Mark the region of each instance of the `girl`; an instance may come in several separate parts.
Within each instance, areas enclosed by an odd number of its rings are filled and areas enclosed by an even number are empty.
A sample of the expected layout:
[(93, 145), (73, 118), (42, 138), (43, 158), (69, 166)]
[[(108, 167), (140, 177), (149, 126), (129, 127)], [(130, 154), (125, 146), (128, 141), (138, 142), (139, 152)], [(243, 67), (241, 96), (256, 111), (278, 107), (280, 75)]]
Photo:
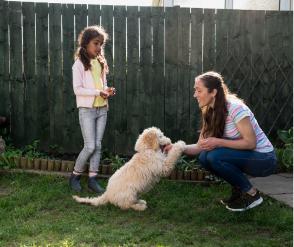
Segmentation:
[(79, 121), (84, 142), (84, 147), (77, 158), (74, 169), (69, 181), (71, 188), (77, 192), (81, 191), (80, 179), (82, 174), (86, 169), (86, 162), (90, 157), (88, 188), (93, 191), (99, 193), (105, 192), (96, 179), (100, 160), (101, 150), (101, 143), (105, 128), (107, 118), (108, 104), (108, 97), (115, 95), (115, 89), (107, 87), (106, 76), (108, 72), (108, 68), (106, 60), (104, 56), (103, 47), (108, 38), (107, 34), (103, 28), (99, 26), (91, 26), (86, 28), (79, 34), (78, 41), (78, 47), (75, 56), (75, 62), (73, 66), (73, 87), (76, 98), (77, 106), (79, 110)]
[[(262, 203), (263, 200), (256, 188), (253, 187), (244, 173), (257, 177), (270, 176), (275, 170), (277, 165), (275, 152), (271, 143), (260, 127), (252, 112), (244, 102), (235, 95), (230, 93), (221, 75), (215, 72), (208, 72), (196, 77), (194, 88), (194, 96), (197, 100), (202, 113), (202, 124), (200, 136), (197, 144), (187, 145), (184, 152), (188, 155), (195, 155), (199, 154), (199, 161), (202, 166), (231, 184), (232, 188), (232, 194), (230, 198), (220, 201), (231, 211), (243, 211), (254, 207)], [(167, 152), (171, 146), (165, 148)]]

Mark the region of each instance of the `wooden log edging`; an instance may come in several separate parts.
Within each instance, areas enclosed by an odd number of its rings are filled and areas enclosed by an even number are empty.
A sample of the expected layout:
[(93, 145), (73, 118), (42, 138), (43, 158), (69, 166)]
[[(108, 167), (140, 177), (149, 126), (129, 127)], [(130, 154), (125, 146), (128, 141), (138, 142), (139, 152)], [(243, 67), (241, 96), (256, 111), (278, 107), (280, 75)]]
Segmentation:
[[(54, 175), (66, 177), (69, 177), (74, 167), (74, 161), (54, 159), (35, 158), (19, 157), (15, 157), (11, 160), (15, 165), (16, 169), (2, 169), (1, 172), (24, 172), (43, 175)], [(185, 171), (181, 170), (175, 169), (171, 172), (170, 177), (164, 178), (171, 181), (184, 182), (188, 182), (204, 184), (215, 184), (221, 181), (209, 180), (204, 178), (210, 175), (210, 173), (201, 169), (196, 168), (194, 169)], [(99, 167), (98, 178), (108, 179), (115, 171), (111, 164), (101, 164)], [(86, 176), (87, 172), (82, 175)]]

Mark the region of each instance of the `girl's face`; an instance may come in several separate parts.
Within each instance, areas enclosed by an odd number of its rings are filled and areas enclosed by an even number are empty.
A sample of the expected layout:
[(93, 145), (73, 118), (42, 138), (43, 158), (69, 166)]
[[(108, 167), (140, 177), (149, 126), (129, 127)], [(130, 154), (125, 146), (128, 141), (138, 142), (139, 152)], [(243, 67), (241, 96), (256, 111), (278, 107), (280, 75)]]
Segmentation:
[(91, 40), (90, 41), (87, 46), (86, 49), (89, 56), (89, 57), (94, 58), (98, 56), (101, 52), (101, 48), (103, 44), (103, 37), (101, 36), (97, 36), (99, 37), (94, 38)]
[(195, 79), (194, 91), (195, 89), (193, 97), (197, 99), (199, 107), (201, 108), (205, 106), (209, 106), (213, 107), (216, 93), (217, 93), (217, 90), (215, 88), (210, 94), (209, 92), (207, 87), (206, 87), (201, 79), (197, 79), (196, 81)]

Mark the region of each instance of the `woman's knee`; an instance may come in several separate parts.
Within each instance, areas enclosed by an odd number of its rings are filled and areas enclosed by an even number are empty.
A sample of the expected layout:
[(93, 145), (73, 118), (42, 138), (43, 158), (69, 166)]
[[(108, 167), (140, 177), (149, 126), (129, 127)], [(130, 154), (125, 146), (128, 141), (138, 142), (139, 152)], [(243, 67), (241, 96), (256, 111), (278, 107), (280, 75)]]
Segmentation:
[(221, 167), (220, 166), (219, 164), (221, 160), (222, 156), (222, 154), (220, 150), (216, 149), (213, 150), (208, 152), (207, 151), (207, 155), (206, 157), (207, 161), (214, 170), (219, 170), (217, 169)]
[(199, 158), (198, 156), (199, 162), (201, 166), (201, 167), (206, 169), (209, 170), (210, 166), (209, 168), (209, 164), (207, 160), (207, 153), (206, 151), (202, 151), (199, 156)]

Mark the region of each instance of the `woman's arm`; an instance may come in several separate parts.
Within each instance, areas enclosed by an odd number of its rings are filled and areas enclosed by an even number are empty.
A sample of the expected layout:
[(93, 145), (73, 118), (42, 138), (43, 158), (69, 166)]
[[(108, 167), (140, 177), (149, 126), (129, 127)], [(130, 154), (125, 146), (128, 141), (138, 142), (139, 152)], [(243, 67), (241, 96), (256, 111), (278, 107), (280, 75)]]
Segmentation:
[(241, 138), (236, 140), (230, 140), (219, 138), (209, 137), (211, 138), (204, 139), (199, 142), (200, 147), (206, 150), (211, 150), (217, 147), (224, 147), (243, 150), (252, 150), (256, 148), (256, 136), (251, 123), (249, 117), (245, 117), (237, 123), (236, 122), (236, 126), (241, 136)]
[[(185, 148), (183, 152), (184, 154), (194, 156), (194, 155), (198, 155), (201, 151), (203, 151), (202, 147), (201, 149), (199, 145), (200, 144), (198, 144), (201, 139), (202, 141), (202, 131), (199, 136), (198, 142), (195, 144), (185, 145)], [(172, 148), (172, 144), (169, 145), (168, 145), (164, 148), (164, 152), (170, 152), (168, 151)]]
[(197, 142), (196, 144), (192, 144), (188, 145), (185, 146), (185, 149), (183, 153), (187, 155), (197, 155), (202, 151), (203, 151), (198, 144)]

